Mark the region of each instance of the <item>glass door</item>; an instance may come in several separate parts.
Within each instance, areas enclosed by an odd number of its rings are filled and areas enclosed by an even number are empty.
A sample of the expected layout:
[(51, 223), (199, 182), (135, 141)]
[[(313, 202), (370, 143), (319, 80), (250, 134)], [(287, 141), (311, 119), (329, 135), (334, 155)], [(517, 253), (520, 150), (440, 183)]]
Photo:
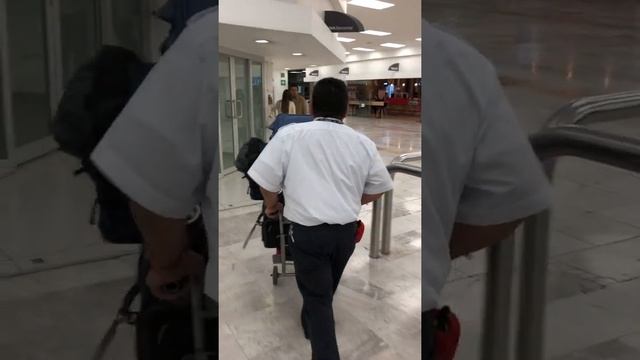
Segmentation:
[[(264, 113), (262, 97), (262, 64), (254, 63), (249, 60), (221, 54), (219, 58), (219, 108), (220, 158), (221, 168), (220, 173), (227, 174), (235, 171), (234, 162), (240, 148), (244, 144), (254, 135), (264, 139)], [(263, 130), (256, 130), (257, 126), (261, 126)]]
[(262, 64), (257, 62), (251, 62), (252, 105), (252, 109), (251, 113), (253, 121), (252, 124), (252, 131), (253, 135), (260, 138), (264, 138), (266, 135), (265, 131), (266, 129), (265, 118), (266, 112), (264, 104), (263, 74), (262, 68)]
[(50, 137), (51, 105), (50, 80), (49, 72), (50, 58), (47, 23), (47, 17), (48, 11), (43, 0), (22, 0), (20, 1), (5, 1), (6, 26), (10, 77), (7, 95), (10, 101), (11, 145), (15, 148), (14, 161), (19, 163), (27, 160), (31, 157), (41, 155), (44, 149), (52, 150), (55, 146)]
[(231, 57), (220, 54), (219, 59), (219, 131), (220, 137), (219, 141), (221, 149), (220, 154), (221, 172), (226, 173), (228, 169), (233, 169), (235, 157), (236, 152), (235, 147), (235, 133), (234, 129), (235, 115), (234, 100), (232, 96)]
[(233, 58), (233, 62), (235, 82), (235, 101), (236, 115), (237, 145), (238, 149), (250, 139), (252, 135), (251, 112), (251, 99), (250, 92), (251, 90), (249, 61), (245, 59)]

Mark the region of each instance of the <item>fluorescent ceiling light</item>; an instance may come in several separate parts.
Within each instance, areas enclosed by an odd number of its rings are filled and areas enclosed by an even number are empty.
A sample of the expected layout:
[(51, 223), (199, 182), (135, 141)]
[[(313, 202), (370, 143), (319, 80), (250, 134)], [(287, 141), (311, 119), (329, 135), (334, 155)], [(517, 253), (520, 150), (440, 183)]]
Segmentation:
[(355, 47), (357, 48), (353, 48), (353, 50), (367, 52), (371, 52), (375, 51), (374, 49), (359, 47)]
[(378, 36), (385, 36), (392, 35), (390, 34), (392, 33), (388, 32), (373, 30), (367, 30), (360, 33), (364, 34)]
[(345, 51), (345, 55), (350, 55), (351, 53), (347, 51), (346, 53)]
[(303, 54), (304, 53), (295, 52), (297, 53), (292, 53), (293, 56), (302, 56)]
[(393, 43), (383, 43), (385, 44), (381, 44), (380, 46), (392, 48), (401, 48), (407, 46), (403, 44)]
[(389, 8), (394, 6), (394, 4), (388, 2), (376, 0), (352, 0), (347, 3), (351, 5), (364, 7), (377, 10), (381, 10)]
[(260, 39), (259, 40), (255, 40), (256, 43), (265, 44), (269, 43), (269, 41), (268, 40)]
[(341, 42), (349, 43), (354, 41), (356, 40), (352, 38), (342, 37), (337, 37), (337, 40)]
[(421, 37), (415, 39), (418, 41), (421, 41)]

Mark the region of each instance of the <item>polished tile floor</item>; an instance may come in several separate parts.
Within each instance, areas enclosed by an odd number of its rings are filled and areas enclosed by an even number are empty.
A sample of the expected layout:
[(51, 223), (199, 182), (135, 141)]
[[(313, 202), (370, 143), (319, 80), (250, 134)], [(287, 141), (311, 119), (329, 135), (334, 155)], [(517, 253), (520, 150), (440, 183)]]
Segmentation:
[[(421, 206), (420, 179), (402, 175), (396, 177), (396, 207), (394, 213), (394, 253), (390, 256), (375, 260), (369, 260), (368, 233), (358, 246), (346, 270), (334, 303), (337, 331), (341, 353), (344, 359), (407, 359), (418, 359), (420, 355), (420, 267), (421, 234), (420, 223)], [(220, 254), (220, 278), (221, 358), (242, 360), (273, 359), (310, 359), (310, 343), (304, 339), (299, 322), (301, 300), (294, 278), (281, 278), (277, 286), (272, 285), (270, 274), (272, 270), (271, 250), (263, 248), (258, 230), (243, 251), (242, 244), (259, 213), (259, 205), (250, 205), (246, 200), (246, 182), (235, 173), (221, 180), (220, 193), (225, 195), (221, 203)], [(387, 161), (400, 154), (420, 150), (420, 123), (413, 119), (389, 119), (349, 118), (347, 124), (371, 137), (376, 142), (383, 157)], [(363, 208), (362, 219), (370, 226), (371, 205)]]
[[(546, 351), (546, 357), (553, 360), (640, 359), (640, 235), (640, 178), (634, 174), (575, 159), (564, 159), (559, 164), (555, 180), (555, 198), (550, 247), (552, 257), (549, 269)], [(464, 38), (494, 62), (511, 101), (525, 128), (531, 132), (536, 131), (555, 110), (574, 98), (637, 89), (640, 83), (637, 70), (640, 53), (639, 30), (640, 2), (620, 0), (614, 7), (606, 1), (589, 0), (549, 1), (427, 0), (423, 7), (427, 20)], [(466, 360), (479, 359), (484, 283), (484, 254), (480, 253), (471, 260), (457, 260), (442, 301), (456, 307), (463, 320), (463, 335), (459, 359)], [(632, 136), (640, 136), (639, 117), (632, 117), (618, 122), (595, 125), (601, 130)]]

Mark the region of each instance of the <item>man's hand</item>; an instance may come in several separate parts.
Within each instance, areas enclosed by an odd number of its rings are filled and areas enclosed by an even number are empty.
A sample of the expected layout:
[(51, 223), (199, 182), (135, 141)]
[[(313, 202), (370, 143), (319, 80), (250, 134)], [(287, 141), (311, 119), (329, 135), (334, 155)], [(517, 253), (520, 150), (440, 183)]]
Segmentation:
[(375, 201), (382, 197), (385, 194), (363, 194), (361, 198), (361, 205), (365, 205), (367, 204)]
[(177, 303), (188, 302), (190, 291), (190, 286), (195, 282), (199, 284), (203, 282), (205, 267), (205, 263), (202, 256), (193, 251), (189, 250), (181, 255), (177, 262), (169, 267), (163, 268), (157, 268), (151, 267), (146, 278), (146, 283), (153, 295), (159, 299), (166, 301)]
[(267, 207), (265, 211), (266, 216), (273, 219), (277, 218), (279, 213), (283, 210), (284, 206), (282, 203), (278, 202), (275, 206)]

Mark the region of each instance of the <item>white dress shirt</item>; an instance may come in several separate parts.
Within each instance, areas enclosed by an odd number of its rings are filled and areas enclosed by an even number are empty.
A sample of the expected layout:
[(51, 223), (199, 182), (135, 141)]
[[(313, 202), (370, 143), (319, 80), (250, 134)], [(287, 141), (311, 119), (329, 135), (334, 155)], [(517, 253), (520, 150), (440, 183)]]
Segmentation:
[(296, 223), (307, 226), (313, 226), (323, 224), (346, 224), (357, 220), (361, 209), (361, 199), (363, 194), (379, 194), (391, 190), (393, 186), (391, 178), (372, 140), (343, 124), (317, 120), (311, 122), (289, 125), (280, 129), (275, 137), (271, 140), (248, 172), (249, 176), (263, 188), (274, 193), (284, 191), (286, 205), (284, 211), (284, 217)]

